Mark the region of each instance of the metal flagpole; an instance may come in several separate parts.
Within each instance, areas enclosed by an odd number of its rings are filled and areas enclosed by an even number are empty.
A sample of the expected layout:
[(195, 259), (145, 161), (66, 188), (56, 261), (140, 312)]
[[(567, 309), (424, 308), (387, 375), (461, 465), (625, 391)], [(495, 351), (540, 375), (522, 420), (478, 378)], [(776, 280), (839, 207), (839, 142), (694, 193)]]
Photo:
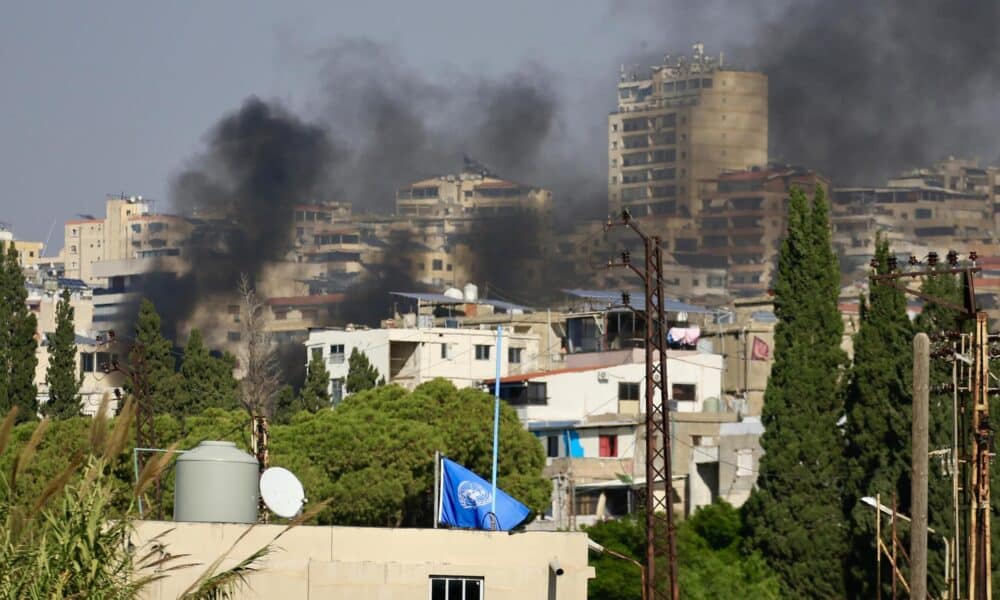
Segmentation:
[(496, 373), (494, 390), (495, 394), (493, 433), (492, 476), (492, 498), (491, 511), (493, 518), (493, 528), (496, 529), (496, 500), (497, 488), (496, 484), (497, 478), (498, 446), (500, 403), (501, 356), (502, 340), (502, 326), (498, 325), (497, 330), (496, 355)]
[(441, 474), (440, 471), (441, 459), (440, 452), (436, 450), (434, 456), (435, 463), (434, 468), (434, 485), (433, 528), (438, 528), (439, 515)]

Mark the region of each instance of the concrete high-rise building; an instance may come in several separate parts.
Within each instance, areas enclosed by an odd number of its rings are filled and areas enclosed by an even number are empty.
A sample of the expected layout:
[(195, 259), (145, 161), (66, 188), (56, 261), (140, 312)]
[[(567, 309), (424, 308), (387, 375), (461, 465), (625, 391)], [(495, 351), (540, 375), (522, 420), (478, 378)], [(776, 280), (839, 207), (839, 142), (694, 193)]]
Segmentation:
[(724, 66), (722, 58), (705, 56), (702, 44), (695, 44), (692, 56), (667, 57), (663, 65), (652, 67), (648, 76), (623, 70), (618, 87), (618, 108), (609, 117), (609, 206), (611, 214), (617, 214), (625, 207), (635, 216), (695, 217), (700, 210), (699, 181), (717, 178), (723, 170), (739, 170), (768, 163), (768, 80), (765, 74)]

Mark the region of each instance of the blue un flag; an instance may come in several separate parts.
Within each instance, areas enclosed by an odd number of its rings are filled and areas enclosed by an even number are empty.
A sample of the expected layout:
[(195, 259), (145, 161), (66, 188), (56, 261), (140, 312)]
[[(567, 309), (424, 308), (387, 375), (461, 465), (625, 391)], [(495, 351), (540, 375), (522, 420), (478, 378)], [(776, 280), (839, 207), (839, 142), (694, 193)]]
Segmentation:
[(515, 528), (525, 520), (530, 513), (530, 509), (498, 488), (496, 492), (496, 515), (491, 515), (493, 501), (491, 484), (473, 472), (444, 457), (441, 463), (441, 487), (439, 517), (439, 523), (455, 527), (506, 531)]

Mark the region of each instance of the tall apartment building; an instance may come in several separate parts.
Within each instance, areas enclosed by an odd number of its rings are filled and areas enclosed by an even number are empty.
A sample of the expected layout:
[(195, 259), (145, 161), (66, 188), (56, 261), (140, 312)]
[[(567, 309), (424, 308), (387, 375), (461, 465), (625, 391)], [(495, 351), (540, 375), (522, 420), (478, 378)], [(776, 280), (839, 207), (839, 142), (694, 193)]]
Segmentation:
[(723, 60), (704, 55), (702, 44), (695, 44), (693, 56), (666, 60), (664, 65), (652, 67), (648, 76), (623, 72), (618, 87), (618, 108), (608, 118), (609, 154), (609, 206), (611, 214), (617, 214), (625, 207), (636, 217), (659, 215), (671, 217), (695, 217), (699, 211), (698, 181), (717, 177), (723, 170), (741, 170), (768, 162), (768, 80), (765, 74), (723, 66)]

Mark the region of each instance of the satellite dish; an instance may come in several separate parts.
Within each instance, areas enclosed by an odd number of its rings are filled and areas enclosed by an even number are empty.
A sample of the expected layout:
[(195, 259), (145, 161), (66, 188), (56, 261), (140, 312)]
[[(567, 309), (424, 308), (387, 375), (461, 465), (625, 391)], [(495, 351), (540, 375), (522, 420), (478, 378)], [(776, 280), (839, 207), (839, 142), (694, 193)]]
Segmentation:
[(281, 467), (272, 467), (265, 470), (261, 475), (259, 485), (261, 497), (269, 509), (279, 517), (292, 518), (299, 514), (306, 500), (302, 484), (295, 475), (288, 470)]

